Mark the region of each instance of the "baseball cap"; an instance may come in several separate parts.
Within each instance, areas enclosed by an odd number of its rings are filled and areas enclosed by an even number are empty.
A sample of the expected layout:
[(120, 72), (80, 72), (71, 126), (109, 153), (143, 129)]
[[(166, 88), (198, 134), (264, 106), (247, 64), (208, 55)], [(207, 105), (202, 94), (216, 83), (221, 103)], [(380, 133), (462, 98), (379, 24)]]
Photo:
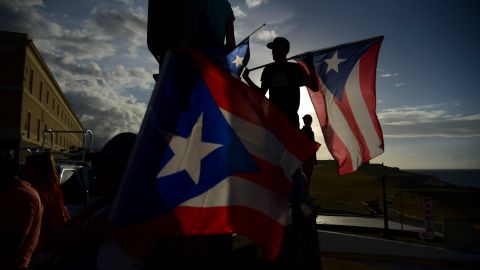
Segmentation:
[(312, 116), (309, 114), (307, 114), (303, 116), (302, 119), (308, 119), (312, 120)]
[(287, 47), (285, 48), (289, 49), (290, 45), (289, 41), (286, 38), (282, 37), (276, 37), (273, 41), (267, 44), (267, 48), (272, 49), (275, 47)]

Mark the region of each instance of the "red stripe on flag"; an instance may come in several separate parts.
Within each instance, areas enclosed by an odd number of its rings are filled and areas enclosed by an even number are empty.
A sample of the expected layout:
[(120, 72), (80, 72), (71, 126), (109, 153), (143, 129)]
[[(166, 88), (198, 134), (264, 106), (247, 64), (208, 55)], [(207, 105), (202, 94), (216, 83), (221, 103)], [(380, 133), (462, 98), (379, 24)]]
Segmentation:
[(384, 149), (384, 145), (383, 134), (379, 121), (376, 114), (376, 69), (381, 42), (380, 42), (371, 47), (364, 55), (360, 60), (360, 77), (360, 88), (362, 91), (362, 95), (368, 108), (371, 120), (374, 126), (379, 139), (381, 142), (381, 148)]
[[(359, 127), (351, 108), (350, 103), (346, 94), (346, 91), (344, 91), (343, 96), (342, 102), (335, 98), (334, 99), (335, 102), (345, 118), (349, 126), (351, 131), (354, 135), (359, 146), (360, 150), (360, 154), (362, 158), (362, 163), (366, 161), (370, 160), (370, 153), (365, 139)], [(350, 154), (355, 154), (354, 152)]]
[(130, 239), (131, 244), (140, 249), (157, 244), (155, 241), (161, 236), (175, 235), (180, 237), (183, 236), (193, 236), (212, 235), (237, 233), (253, 240), (264, 250), (266, 258), (276, 259), (279, 255), (283, 240), (284, 230), (284, 226), (266, 215), (252, 208), (241, 206), (233, 206), (202, 208), (181, 206), (166, 214), (145, 222), (115, 228), (114, 233), (118, 239)]
[[(183, 235), (201, 235), (238, 232), (238, 233), (256, 241), (259, 246), (263, 248), (267, 257), (274, 259), (278, 257), (283, 240), (284, 226), (281, 224), (254, 209), (241, 206), (230, 206), (226, 207), (199, 208), (191, 207), (179, 207), (175, 209), (176, 218), (178, 218), (183, 226)], [(265, 230), (259, 230), (259, 228), (269, 228)]]
[[(314, 92), (308, 89), (309, 95), (318, 118), (324, 135), (324, 139), (327, 147), (334, 158), (337, 162), (338, 166), (338, 173), (341, 175), (347, 174), (353, 172), (352, 159), (349, 150), (346, 146), (338, 136), (333, 128), (330, 124), (328, 114), (326, 110), (327, 107), (324, 96), (324, 92), (329, 90), (325, 89), (320, 82), (320, 77), (319, 80), (319, 87), (320, 91)], [(297, 61), (306, 69), (308, 69), (306, 64), (301, 61)], [(315, 72), (313, 71), (307, 71), (310, 72)]]
[(292, 186), (292, 182), (285, 177), (285, 174), (282, 168), (273, 165), (259, 158), (252, 156), (260, 172), (244, 173), (240, 173), (236, 175), (238, 176), (251, 181), (282, 196), (287, 197), (289, 196)]
[(353, 171), (352, 158), (349, 150), (343, 142), (337, 135), (335, 131), (329, 124), (323, 131), (325, 136), (324, 136), (326, 143), (327, 147), (332, 147), (328, 149), (337, 162), (338, 166), (338, 171), (339, 175), (342, 175), (350, 173)]

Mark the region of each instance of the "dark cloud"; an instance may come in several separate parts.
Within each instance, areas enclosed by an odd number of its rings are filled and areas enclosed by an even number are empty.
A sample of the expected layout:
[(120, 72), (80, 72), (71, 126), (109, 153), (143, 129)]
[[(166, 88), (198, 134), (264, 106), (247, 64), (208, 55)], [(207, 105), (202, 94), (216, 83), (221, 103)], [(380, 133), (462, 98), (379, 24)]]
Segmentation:
[[(143, 68), (136, 68), (128, 69), (123, 66), (117, 66), (112, 70), (102, 70), (100, 66), (95, 62), (90, 62), (86, 64), (78, 64), (74, 62), (70, 62), (61, 57), (49, 56), (51, 67), (56, 70), (56, 77), (75, 111), (76, 111), (85, 127), (94, 131), (95, 144), (100, 147), (104, 142), (117, 133), (125, 131), (137, 132), (143, 117), (146, 107), (154, 82), (150, 73)], [(139, 91), (146, 92), (139, 97), (133, 95)]]
[(0, 24), (3, 30), (28, 33), (41, 53), (72, 106), (86, 128), (93, 130), (95, 146), (101, 146), (116, 133), (128, 131), (138, 132), (153, 85), (152, 71), (147, 69), (154, 61), (148, 62), (149, 55), (145, 49), (144, 58), (138, 57), (139, 47), (146, 47), (146, 10), (136, 7), (129, 1), (108, 5), (103, 4), (93, 8), (89, 17), (82, 21), (74, 28), (67, 28), (60, 22), (54, 21), (58, 16), (46, 13), (42, 1), (26, 1), (22, 0), (10, 1), (0, 0)]
[(235, 18), (243, 18), (247, 17), (247, 14), (239, 7), (241, 6), (232, 6), (232, 9), (234, 13)]
[(117, 40), (123, 40), (128, 39), (127, 49), (130, 54), (137, 55), (138, 46), (139, 47), (143, 46), (146, 41), (147, 29), (147, 22), (146, 11), (141, 8), (129, 7), (123, 10), (116, 9), (106, 5), (93, 8), (91, 14), (93, 19), (89, 22), (89, 26), (97, 32), (109, 37), (110, 39)]
[(449, 110), (451, 105), (447, 104), (431, 104), (433, 105), (416, 106), (386, 109), (377, 114), (381, 122), (385, 137), (396, 138), (434, 138), (438, 137), (447, 138), (457, 138), (480, 137), (480, 114), (466, 115), (452, 114)]
[(146, 107), (146, 103), (141, 103), (133, 96), (122, 96), (115, 92), (109, 85), (105, 85), (104, 82), (90, 78), (78, 79), (65, 80), (64, 89), (71, 89), (65, 93), (70, 102), (78, 114), (85, 128), (93, 130), (95, 141), (97, 147), (102, 145), (110, 138), (118, 133), (127, 131), (138, 132)]
[(246, 5), (250, 8), (254, 8), (259, 6), (268, 2), (268, 0), (246, 0)]

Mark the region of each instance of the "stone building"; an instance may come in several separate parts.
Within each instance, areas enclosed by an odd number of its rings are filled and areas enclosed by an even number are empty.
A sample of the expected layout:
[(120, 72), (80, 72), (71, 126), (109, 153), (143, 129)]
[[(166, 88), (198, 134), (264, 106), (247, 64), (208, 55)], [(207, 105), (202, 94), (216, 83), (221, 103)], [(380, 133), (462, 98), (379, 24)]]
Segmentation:
[[(8, 151), (17, 160), (21, 161), (26, 154), (25, 152), (40, 148), (45, 144), (49, 148), (53, 146), (54, 150), (64, 151), (76, 149), (83, 147), (84, 134), (82, 125), (38, 50), (27, 34), (0, 31), (0, 57), (1, 61), (0, 70), (0, 149)], [(48, 130), (56, 131), (44, 133)]]

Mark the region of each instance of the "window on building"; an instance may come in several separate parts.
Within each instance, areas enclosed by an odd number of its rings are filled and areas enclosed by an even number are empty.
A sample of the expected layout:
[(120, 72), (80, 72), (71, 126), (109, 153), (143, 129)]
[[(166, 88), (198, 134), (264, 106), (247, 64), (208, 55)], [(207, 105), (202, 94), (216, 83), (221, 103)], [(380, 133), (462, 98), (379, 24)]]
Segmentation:
[(49, 100), (50, 92), (47, 88), (46, 97), (46, 104), (49, 104)]
[(52, 106), (52, 110), (54, 110), (55, 106), (55, 101), (56, 101), (54, 97), (53, 99)]
[(43, 90), (43, 81), (40, 81), (40, 85), (39, 96), (39, 101), (42, 102)]
[(33, 69), (30, 69), (30, 73), (29, 88), (30, 94), (33, 94), (33, 85), (34, 73)]
[(27, 138), (30, 138), (31, 122), (31, 112), (28, 112), (27, 117)]
[[(50, 133), (46, 133), (45, 136), (47, 136), (45, 141), (45, 145), (49, 145), (48, 144), (47, 142), (50, 140), (51, 136)], [(44, 127), (44, 131), (47, 131), (48, 129), (47, 124), (45, 124)]]
[(60, 110), (59, 103), (57, 103), (57, 116), (61, 115), (60, 114)]
[(39, 117), (37, 120), (37, 140), (39, 143), (41, 136), (41, 121)]

